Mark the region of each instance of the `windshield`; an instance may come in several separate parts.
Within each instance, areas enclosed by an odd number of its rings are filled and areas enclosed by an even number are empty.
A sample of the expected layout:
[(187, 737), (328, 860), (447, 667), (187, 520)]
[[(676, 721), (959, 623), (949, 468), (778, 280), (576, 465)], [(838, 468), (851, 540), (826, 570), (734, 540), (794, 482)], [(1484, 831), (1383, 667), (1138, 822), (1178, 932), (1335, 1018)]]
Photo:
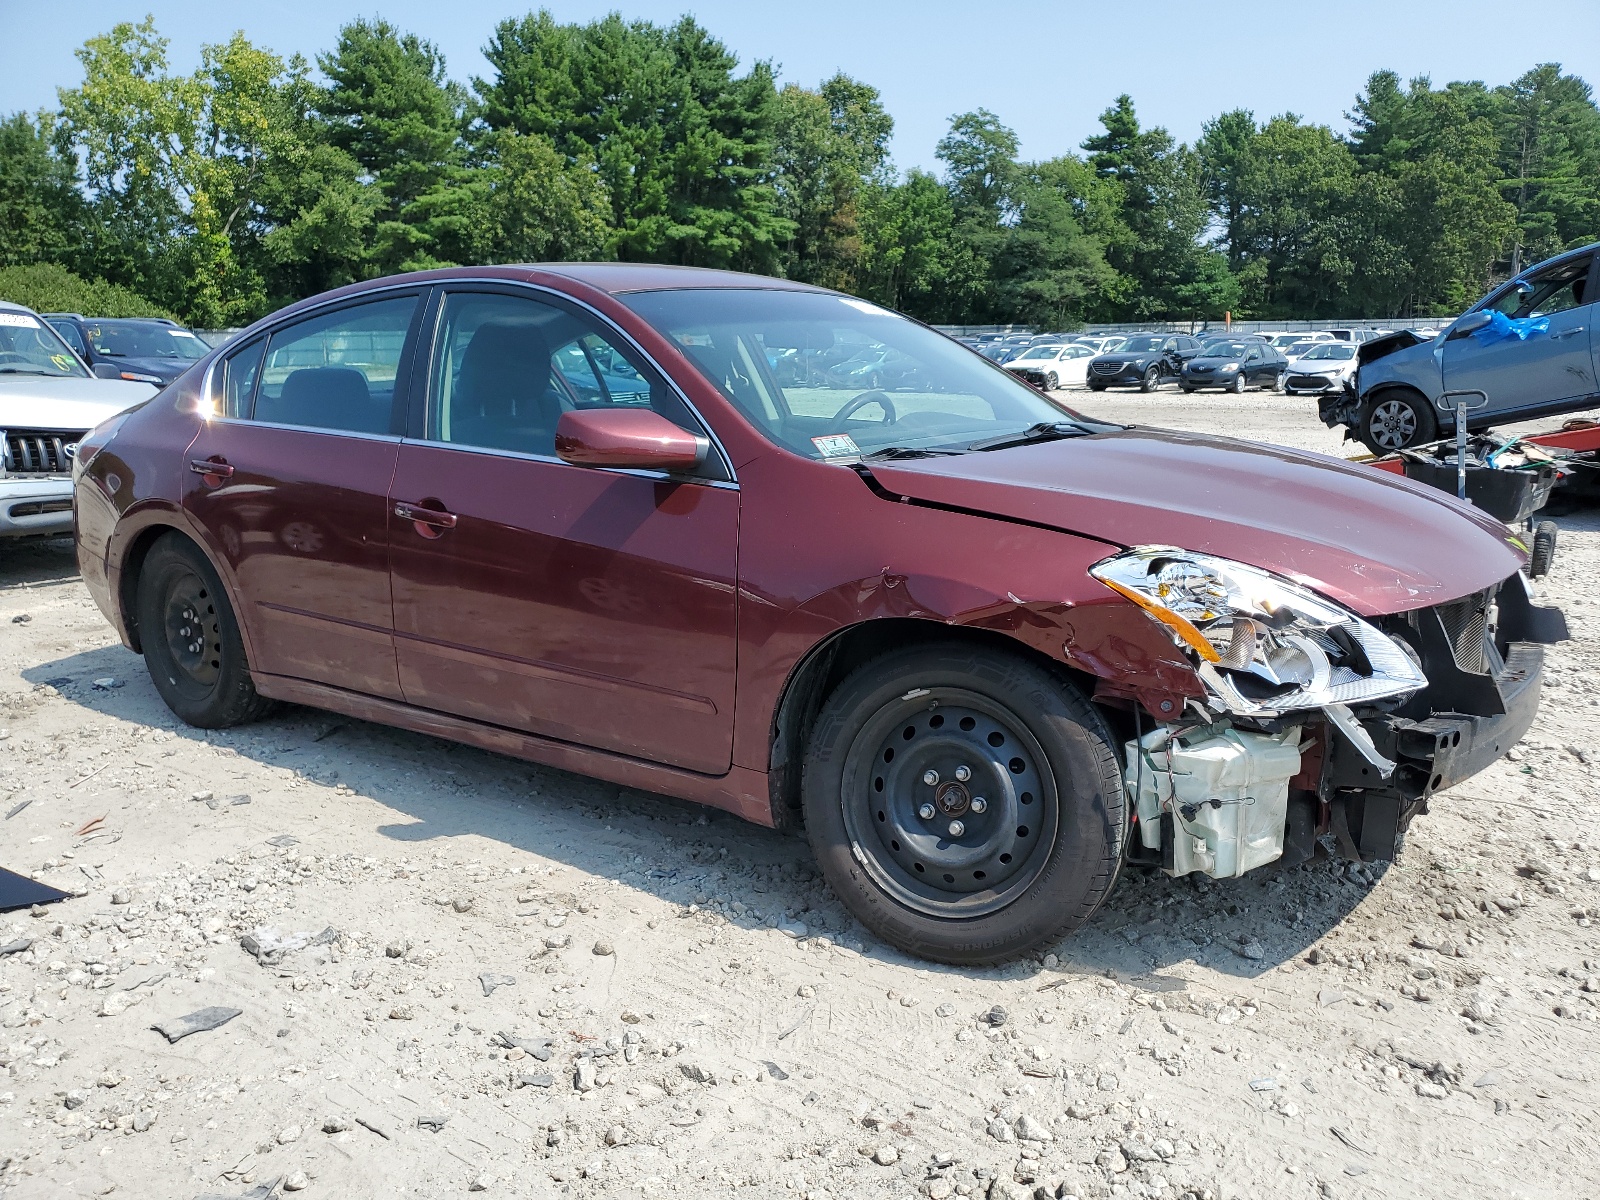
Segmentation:
[(1127, 338), (1116, 348), (1119, 353), (1150, 353), (1159, 351), (1165, 340), (1165, 336), (1150, 336), (1137, 335)]
[(88, 372), (58, 334), (44, 322), (30, 314), (11, 311), (0, 311), (0, 374), (25, 374), (62, 377), (88, 377)]
[(1203, 357), (1220, 358), (1237, 358), (1242, 356), (1246, 350), (1245, 342), (1214, 342), (1206, 345), (1201, 352)]
[[(1072, 416), (1017, 379), (940, 334), (869, 303), (833, 294), (761, 289), (708, 289), (643, 292), (618, 297), (652, 326), (679, 345), (701, 374), (741, 411), (748, 421), (774, 443), (812, 459), (848, 459), (890, 448), (963, 450), (975, 441), (1019, 434), (1040, 423), (1062, 422)], [(873, 360), (856, 354), (865, 345)]]
[(1304, 354), (1304, 359), (1321, 360), (1349, 360), (1354, 358), (1356, 351), (1354, 345), (1333, 343), (1321, 343), (1315, 345)]
[(153, 322), (126, 320), (89, 321), (84, 325), (95, 352), (110, 357), (158, 358), (192, 361), (202, 358), (210, 349), (198, 336), (186, 330)]

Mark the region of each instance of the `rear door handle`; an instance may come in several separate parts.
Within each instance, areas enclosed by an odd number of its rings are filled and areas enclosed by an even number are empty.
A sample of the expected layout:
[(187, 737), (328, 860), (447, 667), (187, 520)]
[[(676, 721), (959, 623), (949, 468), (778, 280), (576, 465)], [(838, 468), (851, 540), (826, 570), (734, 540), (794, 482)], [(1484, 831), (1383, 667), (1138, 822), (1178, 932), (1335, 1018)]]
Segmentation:
[(213, 487), (220, 486), (221, 481), (232, 477), (235, 468), (221, 459), (213, 460), (197, 459), (190, 462), (190, 470), (205, 477), (205, 482)]
[(1586, 327), (1581, 325), (1560, 330), (1551, 335), (1552, 340), (1559, 339), (1585, 332)]
[(393, 510), (395, 515), (402, 519), (411, 521), (416, 532), (425, 538), (438, 538), (444, 530), (454, 528), (458, 520), (455, 514), (422, 505), (405, 502), (396, 502)]

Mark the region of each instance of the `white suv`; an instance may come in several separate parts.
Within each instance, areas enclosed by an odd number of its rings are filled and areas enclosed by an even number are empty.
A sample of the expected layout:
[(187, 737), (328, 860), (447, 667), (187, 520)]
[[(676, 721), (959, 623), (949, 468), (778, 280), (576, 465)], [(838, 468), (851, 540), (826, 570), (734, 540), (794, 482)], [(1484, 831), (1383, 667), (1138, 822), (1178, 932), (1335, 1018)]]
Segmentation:
[(90, 429), (156, 393), (152, 385), (97, 377), (46, 322), (30, 309), (0, 301), (0, 538), (68, 533), (73, 529), (71, 467), (78, 443)]

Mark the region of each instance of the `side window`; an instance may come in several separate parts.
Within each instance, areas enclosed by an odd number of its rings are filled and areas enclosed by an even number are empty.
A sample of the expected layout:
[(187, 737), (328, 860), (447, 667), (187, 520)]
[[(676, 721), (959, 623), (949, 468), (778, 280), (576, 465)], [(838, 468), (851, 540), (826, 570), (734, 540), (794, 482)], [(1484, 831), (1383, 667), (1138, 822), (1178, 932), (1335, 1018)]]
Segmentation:
[(483, 292), (451, 292), (445, 296), (431, 370), (426, 436), (429, 440), (553, 457), (555, 428), (562, 412), (582, 408), (613, 406), (650, 408), (687, 430), (701, 431), (682, 403), (634, 353), (592, 319), (529, 296)]
[(1246, 356), (1245, 362), (1259, 361), (1262, 356), (1260, 351), (1256, 349), (1251, 349)]
[(80, 332), (74, 324), (64, 321), (59, 323), (51, 322), (52, 326), (79, 356), (87, 357), (87, 349)]
[(1587, 256), (1576, 260), (1560, 264), (1529, 278), (1521, 287), (1511, 289), (1488, 306), (1512, 317), (1522, 317), (1553, 314), (1589, 303), (1593, 298), (1585, 295), (1591, 260)]
[(222, 366), (222, 415), (235, 418), (248, 418), (266, 342), (266, 338), (258, 338), (243, 348), (229, 355)]
[(256, 421), (348, 432), (385, 433), (390, 431), (395, 388), (406, 336), (419, 299), (410, 296), (370, 302), (316, 315), (270, 334), (252, 415)]

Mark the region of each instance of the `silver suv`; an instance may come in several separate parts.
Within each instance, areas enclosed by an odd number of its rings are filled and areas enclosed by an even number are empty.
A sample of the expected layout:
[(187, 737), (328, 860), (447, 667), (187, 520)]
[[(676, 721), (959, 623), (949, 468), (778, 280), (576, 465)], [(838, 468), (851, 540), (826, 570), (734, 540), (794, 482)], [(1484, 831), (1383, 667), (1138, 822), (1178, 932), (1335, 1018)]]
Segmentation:
[[(1489, 403), (1469, 413), (1468, 426), (1473, 430), (1560, 413), (1600, 406), (1600, 335), (1595, 331), (1600, 312), (1599, 242), (1535, 265), (1495, 290), (1431, 339), (1406, 331), (1361, 344), (1353, 389), (1326, 398), (1319, 407), (1324, 421), (1330, 426), (1343, 424), (1374, 453), (1381, 454), (1438, 439), (1453, 432), (1453, 419), (1438, 409), (1438, 401), (1445, 392), (1482, 391)], [(1507, 336), (1495, 336), (1498, 314), (1516, 321), (1534, 318)]]

